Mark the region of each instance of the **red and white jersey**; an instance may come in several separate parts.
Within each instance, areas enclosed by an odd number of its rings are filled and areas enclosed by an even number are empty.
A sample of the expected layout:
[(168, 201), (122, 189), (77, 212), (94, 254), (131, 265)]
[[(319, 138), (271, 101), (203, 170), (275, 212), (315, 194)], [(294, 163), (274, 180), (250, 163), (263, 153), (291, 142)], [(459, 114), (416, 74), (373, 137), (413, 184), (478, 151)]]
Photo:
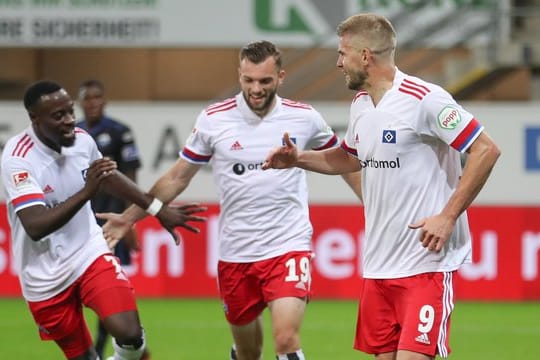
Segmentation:
[(109, 251), (102, 234), (102, 229), (97, 224), (89, 202), (84, 205), (69, 222), (56, 231), (38, 241), (33, 241), (26, 233), (16, 213), (25, 208), (37, 205), (53, 207), (70, 197), (84, 186), (86, 172), (91, 162), (101, 157), (94, 140), (86, 133), (77, 128), (75, 146), (62, 148), (62, 154), (57, 153), (39, 141), (31, 126), (24, 131), (9, 139), (3, 151), (1, 165), (2, 181), (7, 193), (8, 219), (11, 227), (12, 249), (16, 269), (18, 273), (24, 297), (31, 302), (45, 300), (59, 293), (75, 281), (98, 256)]
[(411, 230), (407, 226), (426, 217), (440, 213), (457, 186), (462, 171), (460, 156), (481, 133), (484, 129), (472, 115), (455, 102), (451, 95), (440, 87), (396, 70), (393, 86), (384, 95), (376, 108), (367, 92), (359, 91), (351, 104), (349, 126), (341, 147), (358, 158), (362, 166), (362, 189), (365, 209), (366, 231), (362, 251), (363, 273), (366, 278), (398, 278), (427, 272), (450, 271), (456, 270), (460, 265), (471, 260), (471, 242), (466, 212), (462, 214), (457, 221), (454, 231), (444, 249), (438, 253), (424, 249), (419, 240), (420, 230)]
[(318, 112), (308, 105), (277, 97), (275, 107), (262, 119), (249, 108), (241, 93), (235, 97), (210, 106), (201, 112), (181, 154), (184, 159), (195, 164), (205, 164), (211, 161), (214, 178), (220, 198), (219, 245), (219, 260), (231, 262), (251, 262), (278, 256), (290, 251), (310, 250), (312, 231), (308, 210), (308, 193), (305, 170), (297, 168), (282, 170), (261, 170), (261, 166), (269, 151), (283, 144), (283, 134), (287, 131), (299, 149), (323, 149), (337, 145), (337, 137)]

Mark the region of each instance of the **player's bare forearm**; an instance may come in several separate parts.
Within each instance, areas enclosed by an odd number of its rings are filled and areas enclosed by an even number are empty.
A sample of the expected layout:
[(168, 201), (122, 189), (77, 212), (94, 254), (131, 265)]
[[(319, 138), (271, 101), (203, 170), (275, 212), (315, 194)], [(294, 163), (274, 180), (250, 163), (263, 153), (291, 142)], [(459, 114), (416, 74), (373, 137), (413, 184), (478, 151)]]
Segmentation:
[(346, 153), (346, 151), (341, 148), (337, 147), (319, 151), (305, 151), (299, 152), (296, 166), (307, 170), (330, 175), (338, 175), (357, 171), (361, 169), (359, 161)]
[(361, 175), (360, 171), (357, 171), (349, 173), (345, 173), (341, 175), (344, 180), (355, 194), (357, 196), (361, 203), (363, 203), (362, 193), (361, 186)]
[(136, 184), (127, 177), (117, 170), (115, 173), (102, 181), (101, 188), (109, 194), (116, 197), (132, 203), (144, 209), (152, 202), (153, 198), (151, 195), (140, 190)]
[(50, 208), (41, 205), (37, 206), (31, 206), (21, 210), (17, 214), (27, 234), (32, 240), (37, 241), (59, 229), (71, 220), (73, 217), (83, 206), (89, 199), (82, 192), (78, 192), (68, 199), (54, 207)]
[(197, 173), (201, 166), (189, 163), (183, 159), (179, 159), (152, 187), (149, 192), (167, 204), (172, 201), (177, 197), (185, 190), (196, 173)]
[[(188, 162), (180, 158), (171, 168), (156, 181), (149, 191), (149, 194), (161, 200), (163, 203), (168, 204), (181, 194), (189, 184), (194, 175), (197, 173), (201, 166), (188, 163)], [(140, 206), (133, 205), (124, 211), (123, 217), (133, 224), (139, 220), (147, 216), (147, 214)]]
[(27, 234), (34, 240), (38, 240), (50, 234), (63, 226), (72, 219), (75, 214), (83, 207), (96, 192), (101, 184), (105, 182), (108, 178), (113, 177), (116, 171), (116, 163), (105, 158), (96, 161), (89, 167), (86, 173), (86, 181), (85, 185), (82, 189), (54, 207), (46, 207), (41, 205), (33, 206), (20, 210), (17, 214)]
[(500, 154), (500, 150), (490, 137), (484, 131), (475, 141), (471, 146), (468, 152), (469, 154), (460, 180), (457, 188), (442, 212), (456, 219), (474, 200), (486, 182)]
[(440, 251), (445, 245), (453, 230), (458, 217), (463, 213), (476, 197), (486, 182), (500, 154), (500, 150), (487, 134), (482, 133), (471, 146), (468, 151), (469, 155), (462, 175), (457, 187), (444, 208), (441, 213), (427, 217), (409, 225), (410, 229), (422, 229), (420, 240), (423, 246), (431, 251)]

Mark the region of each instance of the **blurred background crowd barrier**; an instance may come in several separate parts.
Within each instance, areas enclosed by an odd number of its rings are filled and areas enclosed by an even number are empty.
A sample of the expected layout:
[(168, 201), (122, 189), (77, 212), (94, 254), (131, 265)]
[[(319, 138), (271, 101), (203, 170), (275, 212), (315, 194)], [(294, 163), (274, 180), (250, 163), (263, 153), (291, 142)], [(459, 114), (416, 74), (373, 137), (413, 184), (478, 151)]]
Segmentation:
[(285, 63), (289, 76), (282, 95), (297, 99), (331, 101), (348, 100), (351, 94), (343, 85), (341, 74), (335, 70), (337, 40), (335, 34), (335, 26), (347, 16), (359, 12), (377, 12), (390, 18), (398, 33), (398, 65), (403, 70), (443, 85), (461, 100), (530, 100), (539, 96), (535, 78), (540, 62), (540, 47), (537, 35), (540, 27), (540, 2), (536, 0), (245, 0), (226, 1), (200, 0), (195, 2), (171, 0), (0, 0), (0, 99), (18, 99), (21, 91), (30, 82), (45, 77), (57, 79), (71, 90), (76, 89), (79, 80), (92, 75), (107, 81), (110, 99), (152, 101), (203, 100), (226, 97), (236, 91), (236, 69), (238, 48), (248, 42), (265, 38), (278, 44), (285, 52)]

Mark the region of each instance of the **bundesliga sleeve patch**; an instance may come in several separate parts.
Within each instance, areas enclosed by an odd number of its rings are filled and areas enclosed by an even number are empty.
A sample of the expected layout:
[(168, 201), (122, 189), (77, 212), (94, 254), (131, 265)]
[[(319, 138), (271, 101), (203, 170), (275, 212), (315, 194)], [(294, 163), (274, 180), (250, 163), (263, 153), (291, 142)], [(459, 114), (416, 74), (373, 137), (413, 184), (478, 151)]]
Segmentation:
[(197, 129), (195, 128), (193, 128), (190, 134), (186, 140), (186, 144), (190, 145), (194, 145), (193, 144), (195, 140), (195, 137), (197, 133)]
[(438, 116), (438, 124), (442, 129), (451, 130), (455, 129), (461, 121), (461, 116), (457, 108), (450, 106), (446, 106), (441, 111)]
[(29, 173), (26, 171), (22, 171), (12, 174), (12, 178), (14, 182), (14, 185), (17, 187), (25, 185), (29, 180)]

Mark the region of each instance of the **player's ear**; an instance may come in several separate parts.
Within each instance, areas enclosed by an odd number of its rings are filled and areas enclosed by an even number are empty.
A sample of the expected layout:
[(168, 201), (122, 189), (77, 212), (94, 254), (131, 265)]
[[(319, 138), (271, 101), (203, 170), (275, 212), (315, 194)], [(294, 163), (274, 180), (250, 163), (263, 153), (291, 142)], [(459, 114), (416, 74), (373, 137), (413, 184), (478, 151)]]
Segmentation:
[(278, 84), (281, 85), (283, 84), (285, 78), (286, 72), (285, 74), (285, 70), (281, 69), (278, 73)]
[(32, 123), (33, 122), (36, 120), (37, 116), (35, 112), (31, 110), (30, 110), (27, 112), (29, 117)]

